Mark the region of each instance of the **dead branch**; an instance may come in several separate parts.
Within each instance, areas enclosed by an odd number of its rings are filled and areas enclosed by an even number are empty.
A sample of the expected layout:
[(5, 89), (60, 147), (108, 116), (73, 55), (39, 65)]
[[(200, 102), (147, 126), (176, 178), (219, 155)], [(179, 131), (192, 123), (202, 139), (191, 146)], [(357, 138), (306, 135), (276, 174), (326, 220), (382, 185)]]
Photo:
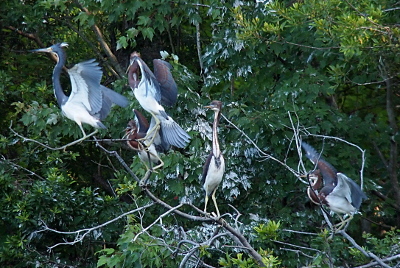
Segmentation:
[(391, 267), (384, 263), (383, 260), (378, 257), (373, 253), (372, 252), (368, 252), (365, 250), (355, 242), (355, 240), (344, 231), (346, 230), (341, 230), (337, 233), (340, 234), (345, 238), (356, 248), (361, 252), (367, 257), (374, 259), (377, 263), (383, 267), (387, 268), (391, 268)]
[[(383, 262), (387, 262), (392, 261), (398, 259), (400, 259), (400, 254), (399, 254), (386, 258), (382, 259)], [(375, 262), (372, 262), (361, 266), (353, 267), (356, 268), (364, 268), (373, 267), (379, 264), (376, 260)]]
[(82, 242), (85, 237), (92, 232), (118, 220), (128, 215), (132, 214), (150, 207), (154, 205), (156, 203), (152, 202), (148, 204), (130, 211), (124, 213), (115, 218), (112, 219), (102, 224), (89, 228), (82, 229), (75, 231), (70, 231), (68, 232), (64, 231), (60, 231), (50, 228), (43, 222), (42, 222), (45, 227), (41, 230), (33, 232), (30, 236), (35, 236), (35, 234), (42, 232), (48, 231), (60, 234), (69, 235), (75, 235), (75, 237), (73, 241), (69, 241), (65, 240), (65, 242), (55, 244), (55, 245), (48, 247), (48, 251), (51, 252), (53, 248), (54, 248), (61, 245), (73, 245), (79, 242)]
[[(221, 218), (211, 217), (206, 213), (197, 208), (197, 211), (204, 215), (204, 217), (190, 215), (177, 209), (173, 207), (161, 200), (157, 197), (145, 186), (142, 187), (147, 196), (148, 196), (156, 203), (160, 205), (169, 210), (173, 210), (174, 214), (176, 214), (190, 220), (204, 222), (212, 223), (216, 223), (222, 226), (239, 240), (242, 245), (247, 248), (249, 253), (261, 267), (266, 266), (263, 264), (261, 255), (254, 249), (243, 235), (237, 230), (231, 226), (224, 220)], [(125, 162), (119, 155), (116, 151), (109, 151), (102, 146), (97, 141), (96, 145), (103, 149), (106, 153), (114, 155), (129, 174), (137, 181), (139, 181), (138, 177), (135, 175)], [(152, 173), (150, 169), (146, 174), (142, 180), (147, 180)]]
[[(112, 65), (115, 69), (120, 77), (124, 77), (124, 72), (120, 65), (119, 65), (118, 61), (116, 57), (111, 50), (106, 41), (101, 30), (100, 29), (96, 24), (93, 24), (92, 27), (93, 32), (95, 33), (100, 44), (107, 56), (109, 58)], [(76, 5), (84, 12), (89, 15), (91, 15), (91, 12), (78, 1), (75, 1)]]

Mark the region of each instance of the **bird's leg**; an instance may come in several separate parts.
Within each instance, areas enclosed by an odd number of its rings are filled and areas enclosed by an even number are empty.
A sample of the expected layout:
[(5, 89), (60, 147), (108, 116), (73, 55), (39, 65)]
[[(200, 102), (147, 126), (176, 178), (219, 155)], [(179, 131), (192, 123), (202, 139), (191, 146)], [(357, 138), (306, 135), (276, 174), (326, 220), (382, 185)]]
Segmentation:
[(206, 192), (205, 199), (205, 203), (204, 212), (207, 213), (206, 209), (207, 211), (207, 205), (209, 197), (208, 196)]
[(220, 213), (218, 208), (215, 196), (216, 192), (217, 189), (216, 188), (213, 192), (212, 197), (212, 199), (214, 203), (217, 214), (217, 217), (220, 217)]
[[(142, 161), (148, 170), (152, 170), (152, 172), (156, 172), (155, 170), (163, 166), (164, 164), (164, 163), (160, 158), (158, 155), (155, 155), (151, 153), (150, 152), (148, 149), (151, 144), (151, 143), (148, 145), (144, 142), (139, 141), (138, 144), (139, 148), (138, 151), (145, 151), (147, 155), (149, 164), (150, 164), (150, 167), (148, 167), (144, 161)], [(157, 158), (159, 161), (161, 163), (154, 167), (151, 167), (151, 156), (153, 156)]]
[(338, 215), (341, 221), (341, 222), (335, 225), (334, 224), (335, 232), (335, 233), (339, 232), (341, 230), (346, 227), (347, 227), (347, 226), (352, 219), (353, 217), (353, 215), (351, 215), (345, 220), (339, 215)]
[(85, 134), (84, 137), (81, 138), (65, 145), (61, 147), (56, 148), (52, 148), (52, 150), (64, 150), (68, 147), (76, 144), (81, 142), (86, 139), (92, 136), (98, 132), (98, 129), (94, 129), (96, 130), (94, 131), (88, 135)]
[(139, 181), (139, 186), (142, 187), (146, 186), (147, 184), (147, 182), (151, 174), (152, 170), (148, 169), (145, 174), (143, 178)]
[(161, 168), (164, 164), (164, 162), (157, 156), (156, 156), (160, 162), (161, 163), (151, 169), (154, 171), (159, 168)]
[(152, 129), (148, 130), (145, 137), (140, 139), (141, 140), (150, 141), (146, 145), (147, 148), (152, 144), (156, 136), (156, 133), (159, 131), (160, 127), (160, 121), (152, 112), (151, 114), (155, 120), (155, 124)]
[(85, 132), (81, 123), (78, 123), (79, 126), (83, 134), (83, 137), (86, 137), (87, 136)]

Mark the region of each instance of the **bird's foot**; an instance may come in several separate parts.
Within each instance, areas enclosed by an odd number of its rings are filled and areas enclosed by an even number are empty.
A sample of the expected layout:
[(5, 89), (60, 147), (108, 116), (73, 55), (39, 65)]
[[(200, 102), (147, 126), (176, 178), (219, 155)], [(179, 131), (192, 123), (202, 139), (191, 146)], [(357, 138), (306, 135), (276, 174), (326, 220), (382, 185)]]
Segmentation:
[(143, 179), (139, 181), (139, 187), (144, 188), (142, 187), (147, 187), (148, 186), (147, 182), (147, 178), (146, 180)]
[(335, 236), (336, 232), (334, 230), (329, 236), (327, 239), (327, 241), (332, 241), (334, 236)]
[(148, 185), (148, 181), (150, 176), (152, 172), (152, 170), (147, 170), (145, 175), (144, 176), (139, 182), (139, 187), (147, 187)]
[(212, 216), (211, 213), (209, 213), (205, 211), (204, 210), (205, 215), (204, 213), (204, 217), (209, 218), (213, 217)]
[(344, 220), (337, 224), (333, 225), (333, 229), (334, 233), (337, 233), (343, 230), (346, 230), (350, 221), (353, 218), (349, 217), (348, 219)]
[(212, 217), (216, 218), (219, 217), (217, 218), (221, 217), (214, 212), (212, 212), (211, 215)]

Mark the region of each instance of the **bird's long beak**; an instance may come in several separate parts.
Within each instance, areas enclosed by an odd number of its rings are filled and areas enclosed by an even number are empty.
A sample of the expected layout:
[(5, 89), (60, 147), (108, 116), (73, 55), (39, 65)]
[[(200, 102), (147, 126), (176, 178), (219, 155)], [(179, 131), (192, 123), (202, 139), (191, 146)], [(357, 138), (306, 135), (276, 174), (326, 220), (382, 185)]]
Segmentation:
[(213, 105), (206, 105), (208, 106), (204, 106), (204, 108), (213, 109), (216, 107)]
[(41, 48), (39, 49), (29, 50), (29, 52), (44, 52), (48, 53), (52, 52), (52, 48), (50, 47), (46, 48)]
[[(136, 52), (132, 52), (134, 53), (131, 53), (130, 58), (130, 63), (126, 71), (127, 74), (128, 72), (130, 67), (136, 62), (141, 59), (140, 57), (140, 53)], [(138, 68), (137, 66), (136, 68)]]

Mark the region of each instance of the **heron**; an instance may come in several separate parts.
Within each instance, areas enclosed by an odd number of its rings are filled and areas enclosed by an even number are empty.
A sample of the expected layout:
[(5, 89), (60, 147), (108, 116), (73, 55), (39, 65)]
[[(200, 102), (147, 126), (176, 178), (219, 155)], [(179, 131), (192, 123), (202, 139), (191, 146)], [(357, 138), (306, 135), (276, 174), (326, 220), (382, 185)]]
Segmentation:
[[(124, 138), (128, 139), (127, 143), (130, 148), (138, 152), (139, 157), (144, 164), (148, 170), (152, 170), (153, 171), (163, 166), (164, 165), (163, 161), (159, 158), (158, 152), (162, 152), (165, 153), (169, 148), (167, 144), (163, 144), (160, 137), (145, 139), (147, 132), (149, 129), (149, 123), (140, 111), (133, 109), (135, 116), (134, 120), (130, 120), (126, 129), (126, 133)], [(150, 144), (150, 140), (154, 140), (154, 142)]]
[[(309, 174), (311, 188), (307, 188), (308, 195), (312, 202), (328, 206), (330, 210), (338, 215), (341, 221), (341, 222), (335, 225), (336, 231), (337, 232), (344, 228), (350, 222), (354, 215), (359, 209), (363, 200), (367, 200), (367, 197), (358, 184), (344, 174), (336, 171), (334, 167), (320, 156), (314, 148), (305, 142), (302, 142), (302, 146), (306, 153), (306, 157), (315, 165), (317, 169)], [(342, 217), (342, 214), (350, 216), (345, 221)]]
[(208, 211), (207, 210), (207, 205), (210, 195), (212, 199), (218, 216), (220, 218), (220, 213), (217, 204), (215, 195), (218, 187), (222, 180), (225, 170), (225, 161), (219, 145), (218, 138), (218, 127), (222, 106), (222, 102), (215, 100), (210, 103), (212, 104), (204, 107), (214, 111), (214, 118), (212, 132), (212, 149), (203, 167), (202, 178), (201, 183), (205, 191), (205, 203), (204, 212)]
[[(31, 50), (31, 52), (42, 52), (55, 54), (57, 62), (53, 72), (52, 80), (54, 89), (54, 93), (63, 115), (77, 123), (83, 133), (83, 138), (61, 147), (62, 148), (75, 144), (95, 134), (100, 128), (104, 129), (107, 127), (100, 121), (106, 118), (110, 111), (113, 103), (122, 107), (126, 107), (129, 103), (127, 98), (120, 94), (100, 84), (103, 72), (97, 62), (93, 59), (78, 63), (68, 70), (69, 77), (71, 82), (71, 92), (69, 96), (65, 95), (60, 82), (60, 76), (64, 65), (66, 61), (66, 53), (64, 49), (68, 44), (64, 42), (55, 44), (47, 48)], [(82, 123), (88, 124), (95, 128), (95, 131), (88, 135), (84, 131)]]
[(142, 108), (151, 114), (155, 121), (145, 136), (147, 140), (149, 136), (156, 137), (153, 133), (161, 129), (164, 142), (169, 144), (178, 148), (185, 148), (191, 138), (166, 112), (163, 106), (171, 106), (175, 104), (177, 100), (177, 86), (173, 78), (170, 69), (173, 67), (168, 63), (160, 59), (153, 60), (154, 70), (154, 74), (141, 58), (139, 53), (133, 52), (130, 58), (130, 64), (128, 68), (128, 82), (135, 96)]

